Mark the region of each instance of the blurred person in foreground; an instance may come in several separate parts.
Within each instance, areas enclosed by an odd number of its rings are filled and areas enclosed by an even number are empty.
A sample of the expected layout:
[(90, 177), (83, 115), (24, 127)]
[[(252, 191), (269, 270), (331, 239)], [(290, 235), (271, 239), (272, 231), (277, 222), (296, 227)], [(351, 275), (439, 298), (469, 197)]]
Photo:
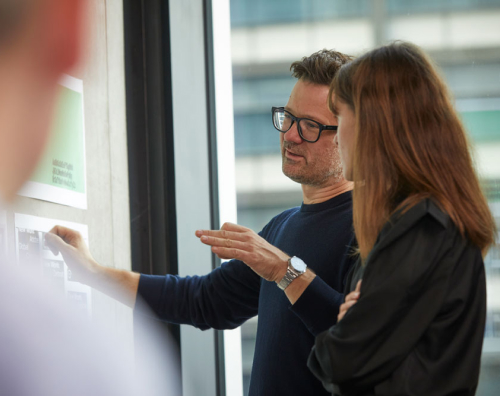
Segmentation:
[(195, 232), (220, 258), (234, 258), (206, 275), (189, 277), (144, 275), (102, 266), (93, 259), (79, 234), (62, 227), (55, 227), (46, 238), (53, 247), (61, 251), (66, 261), (89, 285), (105, 291), (126, 304), (134, 306), (137, 296), (143, 297), (160, 319), (179, 324), (188, 324), (201, 329), (233, 329), (258, 314), (257, 338), (249, 391), (250, 396), (302, 395), (327, 395), (322, 385), (308, 370), (306, 363), (316, 335), (334, 325), (343, 298), (344, 280), (353, 263), (349, 254), (349, 246), (353, 242), (351, 184), (344, 179), (337, 149), (334, 143), (336, 120), (328, 108), (327, 100), (331, 81), (340, 66), (351, 60), (349, 56), (333, 51), (322, 50), (293, 63), (291, 69), (297, 81), (285, 106), (272, 109), (272, 121), (279, 132), (282, 157), (282, 170), (285, 175), (302, 186), (303, 202), (301, 206), (287, 210), (273, 218), (259, 234), (236, 224), (224, 224), (221, 231), (204, 230)]
[[(111, 333), (107, 326), (93, 326), (85, 317), (78, 315), (47, 286), (42, 284), (39, 274), (20, 269), (3, 257), (0, 263), (0, 394), (21, 396), (98, 395), (177, 395), (176, 366), (151, 354), (151, 366), (135, 368), (132, 346), (119, 336)], [(0, 0), (0, 209), (12, 202), (17, 191), (29, 177), (42, 153), (48, 134), (55, 103), (58, 95), (58, 83), (63, 73), (70, 71), (80, 57), (83, 31), (84, 0)], [(166, 387), (149, 382), (158, 374), (157, 368), (171, 381)], [(140, 345), (139, 352), (151, 352), (151, 345)], [(148, 333), (154, 340), (158, 339), (154, 334)]]
[(353, 203), (355, 232), (359, 247), (357, 263), (348, 279), (346, 292), (353, 291), (362, 278), (359, 294), (349, 294), (339, 316), (339, 323), (317, 337), (307, 365), (334, 395), (474, 395), (478, 382), (486, 312), (486, 290), (483, 258), (495, 237), (495, 225), (475, 172), (465, 131), (452, 104), (446, 86), (425, 54), (413, 44), (397, 42), (371, 51), (341, 68), (333, 82), (330, 105), (339, 122), (336, 138), (346, 179), (354, 181)]

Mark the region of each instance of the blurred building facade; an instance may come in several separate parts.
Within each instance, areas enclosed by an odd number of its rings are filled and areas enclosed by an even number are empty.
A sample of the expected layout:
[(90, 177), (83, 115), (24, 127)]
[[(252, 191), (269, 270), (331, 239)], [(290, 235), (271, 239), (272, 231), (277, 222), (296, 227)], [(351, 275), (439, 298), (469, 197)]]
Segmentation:
[[(278, 133), (273, 127), (271, 121), (271, 106), (284, 106), (296, 80), (290, 76), (289, 66), (292, 62), (323, 48), (334, 49), (354, 56), (394, 40), (408, 40), (422, 47), (439, 67), (455, 99), (456, 106), (470, 135), (474, 148), (474, 158), (488, 198), (500, 229), (500, 0), (422, 0), (415, 2), (399, 0), (231, 0), (231, 44), (233, 68), (234, 118), (238, 223), (259, 231), (275, 215), (287, 208), (301, 205), (301, 187), (282, 175)], [(488, 315), (484, 346), (481, 382), (478, 395), (494, 395), (500, 388), (500, 261), (500, 248), (493, 247), (485, 260), (488, 283)], [(242, 327), (242, 346), (245, 395), (248, 389), (257, 321), (256, 317)]]

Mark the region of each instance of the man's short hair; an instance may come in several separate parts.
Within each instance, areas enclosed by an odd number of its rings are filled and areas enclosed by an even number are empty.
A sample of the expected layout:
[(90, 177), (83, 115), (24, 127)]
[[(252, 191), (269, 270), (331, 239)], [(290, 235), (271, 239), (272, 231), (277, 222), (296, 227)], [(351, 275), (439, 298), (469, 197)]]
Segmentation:
[(354, 59), (355, 57), (331, 50), (324, 49), (314, 53), (310, 56), (304, 57), (299, 61), (292, 62), (290, 69), (292, 72), (292, 76), (300, 80), (302, 80), (316, 84), (329, 86), (340, 67)]

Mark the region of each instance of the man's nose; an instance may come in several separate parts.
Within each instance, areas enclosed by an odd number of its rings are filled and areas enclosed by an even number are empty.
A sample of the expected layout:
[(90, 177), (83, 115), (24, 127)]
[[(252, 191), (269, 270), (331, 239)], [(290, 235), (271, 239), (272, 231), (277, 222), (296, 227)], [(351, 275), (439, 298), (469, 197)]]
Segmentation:
[(297, 122), (294, 122), (289, 130), (285, 133), (284, 134), (284, 140), (289, 142), (293, 142), (298, 144), (302, 143), (302, 139), (299, 134), (298, 130), (298, 126)]

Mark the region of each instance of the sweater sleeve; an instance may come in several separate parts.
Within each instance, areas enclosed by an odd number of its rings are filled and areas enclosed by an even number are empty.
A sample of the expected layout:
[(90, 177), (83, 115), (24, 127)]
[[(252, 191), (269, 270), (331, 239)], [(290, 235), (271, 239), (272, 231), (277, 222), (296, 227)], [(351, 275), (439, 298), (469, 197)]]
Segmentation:
[(346, 314), (342, 321), (317, 337), (308, 361), (309, 368), (325, 385), (336, 384), (341, 388), (358, 391), (370, 389), (391, 374), (405, 358), (436, 316), (444, 299), (449, 275), (447, 269), (445, 252), (449, 249), (449, 235), (444, 227), (439, 226), (427, 215), (410, 230), (392, 243), (388, 248), (379, 251), (375, 250), (367, 262), (359, 300)]
[(237, 327), (253, 316), (257, 316), (260, 286), (260, 277), (242, 262), (237, 260), (232, 260), (223, 264), (205, 276), (192, 276), (183, 277), (171, 275), (162, 276), (148, 275), (141, 275), (139, 283), (138, 294), (158, 317), (161, 320), (178, 324), (188, 324), (203, 330), (211, 328), (220, 329), (232, 329)]
[(334, 285), (330, 285), (319, 275), (316, 276), (308, 287), (304, 291), (298, 300), (294, 304), (290, 306), (290, 310), (296, 314), (302, 321), (309, 331), (315, 336), (336, 324), (340, 306), (344, 301), (344, 294), (341, 292), (345, 286), (347, 278), (353, 266), (355, 260), (351, 252), (356, 243), (354, 237), (350, 244), (346, 245), (344, 254), (340, 256), (343, 262), (337, 267), (340, 274), (339, 279), (343, 280), (342, 284)]
[(339, 307), (342, 303), (345, 296), (334, 289), (318, 276), (316, 276), (297, 301), (290, 308), (302, 321), (309, 331), (315, 336), (324, 331), (335, 324), (339, 310)]

